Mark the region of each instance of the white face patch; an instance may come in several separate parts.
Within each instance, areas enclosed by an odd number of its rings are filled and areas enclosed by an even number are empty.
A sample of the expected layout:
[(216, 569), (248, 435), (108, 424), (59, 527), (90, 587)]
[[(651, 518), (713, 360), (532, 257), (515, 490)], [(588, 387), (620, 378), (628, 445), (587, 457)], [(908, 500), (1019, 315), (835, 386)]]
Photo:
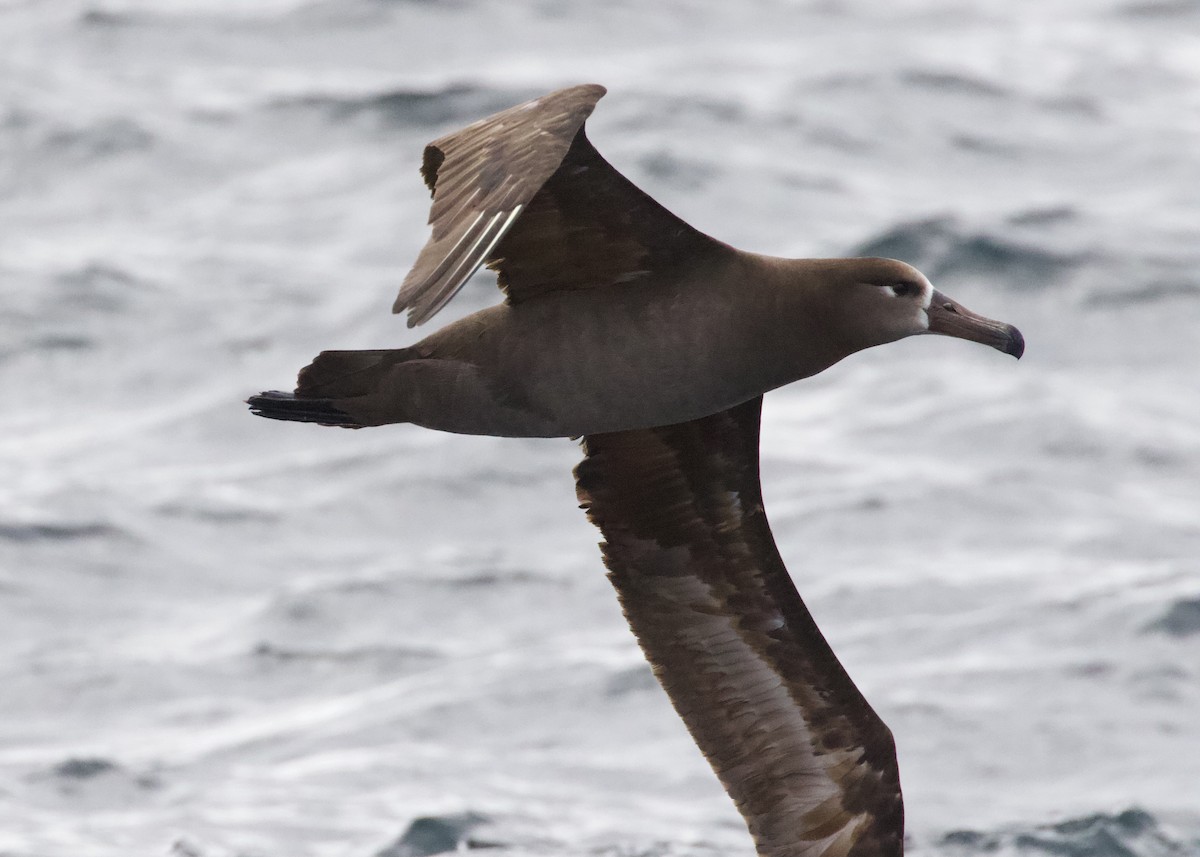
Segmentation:
[(932, 302), (932, 298), (934, 290), (931, 284), (924, 275), (917, 271), (918, 281), (922, 288), (922, 298), (921, 305), (923, 309), (928, 309)]
[[(927, 310), (931, 306), (934, 290), (927, 278), (914, 268), (909, 267), (907, 279), (894, 285), (884, 285), (878, 286), (879, 291), (888, 298), (904, 302), (912, 307), (913, 313), (911, 317), (913, 326), (908, 332), (912, 333), (929, 330), (929, 319)], [(898, 313), (903, 311), (897, 306)]]
[(925, 276), (917, 271), (917, 281), (920, 285), (922, 290), (920, 305), (920, 309), (917, 320), (919, 327), (923, 330), (928, 330), (930, 321), (927, 310), (931, 306), (934, 290), (931, 284)]

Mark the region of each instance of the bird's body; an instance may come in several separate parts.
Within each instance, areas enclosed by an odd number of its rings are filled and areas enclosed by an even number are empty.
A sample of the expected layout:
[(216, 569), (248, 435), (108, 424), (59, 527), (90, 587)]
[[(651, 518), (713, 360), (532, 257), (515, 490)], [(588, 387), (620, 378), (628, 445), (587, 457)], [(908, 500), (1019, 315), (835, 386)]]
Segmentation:
[[(342, 368), (349, 361), (363, 361), (363, 352), (327, 352), (301, 377), (300, 389), (306, 396), (338, 398), (338, 406), (360, 426), (407, 422), (442, 431), (503, 436), (575, 436), (686, 421), (715, 413), (795, 380), (818, 373), (857, 349), (850, 333), (840, 335), (838, 319), (825, 317), (817, 311), (822, 291), (817, 272), (842, 260), (810, 260), (798, 270), (786, 260), (725, 251), (696, 258), (668, 277), (614, 285), (606, 289), (551, 292), (535, 300), (486, 308), (444, 327), (408, 349), (374, 352), (375, 362), (357, 368), (352, 389)], [(877, 260), (879, 267), (898, 266), (888, 260)]]
[(747, 253), (705, 236), (654, 202), (602, 159), (584, 135), (583, 123), (605, 90), (591, 84), (563, 90), (504, 111), (428, 145), (421, 170), (433, 195), (432, 234), (401, 289), (393, 310), (409, 309), (411, 326), (434, 316), (482, 263), (496, 270), (507, 301), (460, 319), (406, 349), (324, 352), (300, 373), (295, 393), (263, 393), (248, 400), (255, 413), (272, 418), (353, 428), (402, 422), (457, 433), (511, 436), (584, 436), (585, 460), (575, 471), (580, 501), (605, 537), (604, 556), (626, 616), (673, 703), (745, 818), (763, 857), (894, 857), (903, 851), (903, 812), (894, 744), (890, 732), (853, 685), (809, 615), (775, 549), (758, 486), (758, 431), (762, 393), (820, 372), (854, 352), (916, 334), (937, 333), (972, 340), (1019, 357), (1025, 345), (1016, 328), (975, 315), (938, 292), (919, 271), (900, 261), (884, 259), (780, 259)]

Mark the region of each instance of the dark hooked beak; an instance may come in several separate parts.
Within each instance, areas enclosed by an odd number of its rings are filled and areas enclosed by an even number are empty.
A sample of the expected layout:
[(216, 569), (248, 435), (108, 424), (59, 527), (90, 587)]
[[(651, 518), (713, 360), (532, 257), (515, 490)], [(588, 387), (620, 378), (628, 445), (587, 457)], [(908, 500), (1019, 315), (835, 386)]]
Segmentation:
[(934, 289), (931, 303), (927, 310), (929, 324), (927, 332), (960, 338), (987, 345), (1019, 359), (1024, 351), (1024, 338), (1018, 329), (1011, 325), (989, 319), (974, 313)]

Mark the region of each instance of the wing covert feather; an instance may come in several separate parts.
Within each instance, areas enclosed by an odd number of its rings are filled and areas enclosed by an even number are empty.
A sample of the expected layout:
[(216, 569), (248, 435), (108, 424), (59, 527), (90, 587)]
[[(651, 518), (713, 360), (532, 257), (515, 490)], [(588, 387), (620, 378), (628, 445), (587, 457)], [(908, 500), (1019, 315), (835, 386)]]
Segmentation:
[(903, 811), (893, 737), (847, 676), (800, 598), (778, 554), (762, 506), (757, 466), (761, 397), (716, 415), (676, 426), (589, 436), (584, 441), (586, 456), (575, 472), (581, 505), (602, 532), (605, 561), (627, 619), (672, 702), (746, 820), (761, 855), (771, 857), (895, 857), (903, 852)]

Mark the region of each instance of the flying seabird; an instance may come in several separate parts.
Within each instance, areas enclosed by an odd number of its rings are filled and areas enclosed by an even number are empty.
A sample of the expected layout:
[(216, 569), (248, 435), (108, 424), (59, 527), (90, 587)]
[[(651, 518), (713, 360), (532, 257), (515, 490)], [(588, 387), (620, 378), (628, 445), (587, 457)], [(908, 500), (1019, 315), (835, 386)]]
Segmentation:
[(426, 146), (421, 172), (432, 194), (431, 236), (403, 284), (392, 311), (408, 310), (410, 327), (435, 316), (482, 263), (495, 270), (506, 301), (446, 326), (409, 348), (364, 351), (325, 351), (300, 372), (295, 393), (266, 392), (247, 400), (255, 415), (353, 428), (403, 422), (458, 433), (532, 437), (583, 437), (585, 458), (575, 470), (579, 502), (603, 534), (602, 552), (625, 615), (677, 711), (742, 814), (763, 857), (889, 857), (903, 852), (903, 807), (893, 737), (841, 666), (797, 593), (774, 544), (761, 499), (758, 450), (762, 394), (823, 370), (856, 351), (916, 334), (941, 334), (979, 342), (1019, 358), (1025, 345), (1017, 328), (976, 315), (934, 289), (923, 274), (901, 261), (873, 258), (788, 260), (747, 253), (708, 237), (667, 211), (608, 164), (585, 137), (584, 123), (606, 90), (596, 84), (554, 92), (482, 120)]

